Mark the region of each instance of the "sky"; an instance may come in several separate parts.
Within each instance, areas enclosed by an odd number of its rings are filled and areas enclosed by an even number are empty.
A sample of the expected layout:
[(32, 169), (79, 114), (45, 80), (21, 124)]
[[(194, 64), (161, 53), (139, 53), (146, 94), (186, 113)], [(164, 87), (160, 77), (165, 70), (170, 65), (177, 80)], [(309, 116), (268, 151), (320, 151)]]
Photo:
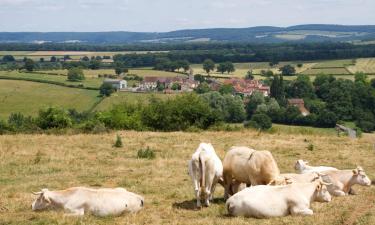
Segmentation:
[(0, 0), (0, 31), (12, 32), (29, 31), (49, 32), (54, 31), (124, 31), (161, 32), (185, 29), (212, 28), (225, 27), (233, 28), (238, 27), (269, 26), (286, 26), (302, 24), (333, 24), (356, 25), (375, 25), (375, 0), (105, 0)]

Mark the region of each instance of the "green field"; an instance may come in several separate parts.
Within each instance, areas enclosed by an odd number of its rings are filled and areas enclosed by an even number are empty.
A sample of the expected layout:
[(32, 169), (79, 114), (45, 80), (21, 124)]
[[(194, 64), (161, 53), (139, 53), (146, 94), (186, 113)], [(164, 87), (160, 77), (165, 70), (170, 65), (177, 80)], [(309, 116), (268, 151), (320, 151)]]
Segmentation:
[[(29, 79), (42, 80), (58, 82), (63, 83), (69, 85), (75, 85), (83, 84), (84, 87), (99, 88), (102, 83), (104, 78), (94, 78), (88, 77), (84, 80), (79, 82), (75, 82), (67, 81), (67, 76), (63, 75), (53, 75), (45, 74), (45, 72), (37, 73), (39, 72), (31, 73), (27, 73), (15, 71), (0, 71), (0, 76), (5, 76), (10, 78), (22, 78)], [(50, 71), (48, 72), (52, 72), (54, 71)]]
[(88, 110), (93, 106), (95, 102), (99, 101), (98, 91), (85, 90), (81, 89), (63, 87), (54, 85), (32, 82), (8, 80), (0, 80), (0, 119), (6, 119), (11, 113), (20, 112), (26, 115), (36, 115), (41, 108), (52, 106), (59, 106), (67, 109), (70, 108), (74, 108), (79, 111)]

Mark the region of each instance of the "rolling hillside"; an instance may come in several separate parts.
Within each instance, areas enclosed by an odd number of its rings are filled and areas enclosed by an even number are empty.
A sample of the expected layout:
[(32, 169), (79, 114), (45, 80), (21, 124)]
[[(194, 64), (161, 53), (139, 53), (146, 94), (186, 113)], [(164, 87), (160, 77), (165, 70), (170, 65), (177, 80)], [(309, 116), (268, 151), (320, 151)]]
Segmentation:
[(191, 42), (226, 41), (233, 42), (275, 43), (290, 41), (302, 41), (306, 42), (323, 41), (349, 41), (358, 42), (375, 40), (375, 26), (371, 25), (352, 26), (336, 25), (322, 25), (316, 24), (314, 25), (302, 25), (287, 27), (287, 28), (267, 26), (244, 28), (223, 28), (201, 29), (181, 30), (169, 32), (97, 32), (16, 32), (0, 32), (0, 42), (39, 43), (51, 42), (58, 43), (94, 43), (98, 44), (129, 43), (156, 43)]

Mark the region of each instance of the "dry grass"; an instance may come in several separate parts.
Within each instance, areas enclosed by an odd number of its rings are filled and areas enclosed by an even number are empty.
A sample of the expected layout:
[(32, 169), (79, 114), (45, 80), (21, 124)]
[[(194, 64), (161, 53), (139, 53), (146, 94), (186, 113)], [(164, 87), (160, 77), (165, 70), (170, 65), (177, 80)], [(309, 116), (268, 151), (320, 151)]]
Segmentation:
[[(374, 149), (375, 135), (366, 135), (358, 140), (351, 140), (346, 137), (337, 137), (332, 134), (317, 131), (301, 133), (299, 129), (280, 132), (276, 129), (274, 133), (259, 134), (254, 131), (185, 133), (119, 132), (124, 144), (123, 148), (112, 148), (116, 134), (60, 136), (46, 135), (28, 135), (0, 136), (0, 224), (319, 224), (375, 224), (375, 188), (354, 187), (359, 195), (334, 199), (330, 204), (316, 203), (312, 205), (315, 214), (310, 217), (287, 217), (262, 220), (243, 218), (232, 218), (225, 216), (224, 203), (222, 199), (223, 189), (219, 187), (216, 194), (217, 199), (211, 207), (200, 210), (194, 210), (193, 189), (187, 170), (187, 161), (201, 141), (212, 142), (220, 157), (224, 157), (226, 149), (233, 145), (245, 145), (272, 151), (283, 173), (293, 171), (293, 165), (296, 159), (303, 158), (314, 164), (324, 164), (344, 168), (352, 168), (359, 164), (363, 166), (372, 179), (375, 179)], [(98, 218), (89, 215), (81, 219), (64, 217), (62, 212), (49, 211), (37, 213), (31, 211), (30, 205), (34, 197), (30, 192), (45, 187), (52, 189), (61, 189), (77, 185), (109, 187), (121, 186), (145, 196), (146, 208), (137, 215), (124, 215), (120, 217)], [(156, 152), (156, 159), (152, 160), (136, 159), (138, 149), (148, 147)], [(315, 146), (313, 151), (306, 150), (310, 142)]]
[(348, 69), (351, 73), (362, 72), (366, 73), (375, 74), (375, 58), (360, 58), (362, 59), (357, 59), (356, 65), (347, 67)]

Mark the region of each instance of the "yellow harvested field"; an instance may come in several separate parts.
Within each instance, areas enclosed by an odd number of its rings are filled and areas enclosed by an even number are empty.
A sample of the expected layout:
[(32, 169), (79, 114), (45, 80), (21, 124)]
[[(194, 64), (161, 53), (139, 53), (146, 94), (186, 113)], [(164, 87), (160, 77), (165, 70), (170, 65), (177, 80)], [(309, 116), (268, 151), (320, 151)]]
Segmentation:
[(347, 68), (351, 73), (362, 72), (366, 73), (375, 74), (375, 58), (361, 58), (356, 60), (356, 65), (347, 67)]
[[(4, 135), (0, 136), (0, 214), (0, 224), (92, 224), (190, 224), (243, 225), (247, 224), (264, 225), (294, 225), (309, 224), (313, 225), (344, 224), (352, 224), (371, 225), (375, 224), (375, 186), (368, 187), (354, 186), (357, 195), (334, 198), (330, 203), (312, 203), (311, 207), (314, 212), (313, 216), (290, 216), (270, 219), (236, 218), (227, 216), (223, 196), (223, 188), (218, 185), (215, 195), (215, 199), (210, 207), (196, 210), (193, 186), (187, 171), (187, 162), (201, 141), (211, 142), (222, 160), (226, 152), (232, 145), (245, 145), (261, 150), (268, 150), (272, 152), (282, 172), (294, 172), (293, 166), (296, 160), (302, 158), (309, 161), (313, 165), (329, 165), (334, 167), (351, 169), (361, 164), (371, 179), (375, 178), (374, 150), (375, 134), (365, 134), (361, 139), (352, 140), (347, 137), (337, 137), (333, 128), (326, 132), (315, 129), (295, 127), (282, 128), (276, 126), (271, 133), (261, 133), (251, 130), (232, 132), (217, 132), (209, 131), (197, 133), (173, 132), (144, 132), (122, 131), (96, 135)], [(64, 216), (62, 211), (49, 210), (41, 212), (33, 212), (30, 206), (35, 196), (30, 193), (47, 187), (51, 190), (62, 189), (75, 186), (108, 187), (120, 186), (145, 197), (145, 208), (137, 214), (114, 217), (99, 218), (89, 215), (79, 218)], [(156, 159), (150, 160), (137, 158), (137, 151), (148, 147), (156, 153)], [(117, 134), (121, 135), (124, 147), (120, 148), (112, 148)], [(314, 147), (313, 152), (307, 149), (311, 143)]]

